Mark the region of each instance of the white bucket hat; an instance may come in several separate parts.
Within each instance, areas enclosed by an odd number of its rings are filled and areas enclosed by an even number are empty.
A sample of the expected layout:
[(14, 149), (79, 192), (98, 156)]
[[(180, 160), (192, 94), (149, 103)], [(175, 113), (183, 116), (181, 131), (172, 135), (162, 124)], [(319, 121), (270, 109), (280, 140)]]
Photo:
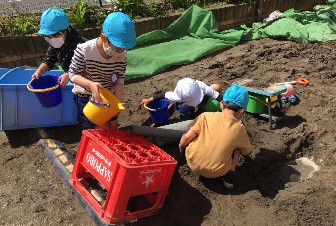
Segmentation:
[(204, 94), (198, 83), (194, 80), (190, 78), (185, 78), (180, 80), (179, 80), (174, 91), (176, 95), (173, 99), (178, 102), (184, 102), (188, 105), (194, 107), (198, 105), (203, 100)]

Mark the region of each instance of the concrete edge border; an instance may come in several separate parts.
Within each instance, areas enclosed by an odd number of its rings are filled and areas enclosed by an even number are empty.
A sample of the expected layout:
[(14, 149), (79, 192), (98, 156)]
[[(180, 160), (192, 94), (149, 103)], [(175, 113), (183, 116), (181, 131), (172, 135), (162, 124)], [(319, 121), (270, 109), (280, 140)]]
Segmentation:
[(109, 225), (102, 221), (102, 220), (97, 214), (94, 210), (80, 194), (76, 189), (74, 189), (69, 180), (71, 175), (67, 168), (65, 167), (59, 158), (60, 157), (56, 155), (52, 149), (56, 147), (58, 149), (64, 150), (65, 148), (60, 146), (57, 142), (53, 142), (52, 140), (47, 140), (41, 139), (37, 142), (43, 149), (44, 154), (46, 155), (49, 160), (51, 160), (52, 164), (56, 171), (62, 178), (65, 184), (70, 188), (72, 192), (78, 200), (80, 204), (89, 215), (93, 222), (98, 226), (105, 226)]

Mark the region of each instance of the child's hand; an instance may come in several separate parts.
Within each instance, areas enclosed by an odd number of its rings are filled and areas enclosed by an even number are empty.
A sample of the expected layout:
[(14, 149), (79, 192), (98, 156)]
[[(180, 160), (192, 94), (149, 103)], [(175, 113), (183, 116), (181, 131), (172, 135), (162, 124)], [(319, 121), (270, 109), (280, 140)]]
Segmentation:
[(92, 101), (99, 102), (101, 102), (102, 101), (99, 94), (99, 89), (103, 89), (103, 87), (100, 83), (96, 82), (91, 82), (89, 86), (90, 89), (92, 94)]
[(147, 98), (149, 99), (142, 99), (141, 101), (141, 105), (147, 104), (146, 105), (153, 101), (153, 99), (151, 98)]
[(185, 155), (186, 147), (181, 148), (180, 146), (179, 148), (180, 154), (184, 156)]
[(68, 83), (70, 79), (69, 78), (69, 73), (64, 73), (66, 74), (62, 74), (58, 79), (59, 82), (62, 87), (63, 87)]
[(32, 76), (31, 79), (37, 79), (41, 77), (42, 75), (40, 72), (36, 71), (35, 72)]

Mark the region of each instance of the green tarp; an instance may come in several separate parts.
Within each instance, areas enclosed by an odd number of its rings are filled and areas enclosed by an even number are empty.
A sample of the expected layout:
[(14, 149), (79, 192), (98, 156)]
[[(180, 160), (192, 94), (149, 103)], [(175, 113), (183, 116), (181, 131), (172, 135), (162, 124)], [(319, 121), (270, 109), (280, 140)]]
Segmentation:
[(128, 66), (126, 72), (126, 79), (150, 76), (174, 65), (179, 65), (191, 63), (203, 56), (215, 52), (224, 48), (233, 46), (242, 40), (251, 40), (264, 38), (285, 39), (291, 40), (302, 43), (307, 42), (323, 42), (336, 39), (336, 9), (333, 5), (333, 0), (329, 0), (331, 5), (316, 6), (314, 11), (301, 12), (291, 9), (284, 12), (283, 17), (275, 20), (265, 25), (255, 22), (251, 28), (244, 25), (233, 29), (223, 31), (219, 31), (217, 23), (212, 13), (197, 6), (192, 6), (179, 18), (168, 27), (162, 30), (156, 30), (142, 35), (137, 38), (137, 44), (136, 48), (128, 51)]
[(314, 11), (310, 11), (300, 12), (296, 10), (292, 9), (287, 10), (283, 15), (283, 18), (277, 19), (273, 21), (266, 25), (259, 23), (254, 23), (252, 28), (243, 27), (247, 30), (245, 31), (243, 38), (244, 40), (248, 40), (266, 38), (282, 39), (286, 39), (302, 43), (315, 42), (323, 42), (332, 40), (336, 40), (336, 27), (335, 6), (330, 6), (325, 5), (321, 6), (316, 6)]

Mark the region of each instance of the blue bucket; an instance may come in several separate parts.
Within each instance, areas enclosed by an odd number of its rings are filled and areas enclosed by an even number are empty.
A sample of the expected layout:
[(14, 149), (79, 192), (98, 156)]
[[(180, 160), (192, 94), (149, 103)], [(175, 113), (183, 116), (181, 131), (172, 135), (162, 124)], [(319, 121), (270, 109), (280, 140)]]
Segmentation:
[(168, 109), (169, 101), (166, 99), (160, 99), (162, 100), (157, 100), (150, 102), (152, 103), (147, 104), (147, 109), (149, 110), (151, 119), (155, 125), (163, 125), (167, 123), (169, 118)]
[(54, 107), (58, 105), (62, 102), (62, 95), (61, 86), (60, 86), (58, 81), (58, 77), (53, 75), (44, 75), (38, 79), (34, 79), (27, 84), (27, 87), (29, 91), (34, 92), (40, 103), (43, 107), (48, 108)]

